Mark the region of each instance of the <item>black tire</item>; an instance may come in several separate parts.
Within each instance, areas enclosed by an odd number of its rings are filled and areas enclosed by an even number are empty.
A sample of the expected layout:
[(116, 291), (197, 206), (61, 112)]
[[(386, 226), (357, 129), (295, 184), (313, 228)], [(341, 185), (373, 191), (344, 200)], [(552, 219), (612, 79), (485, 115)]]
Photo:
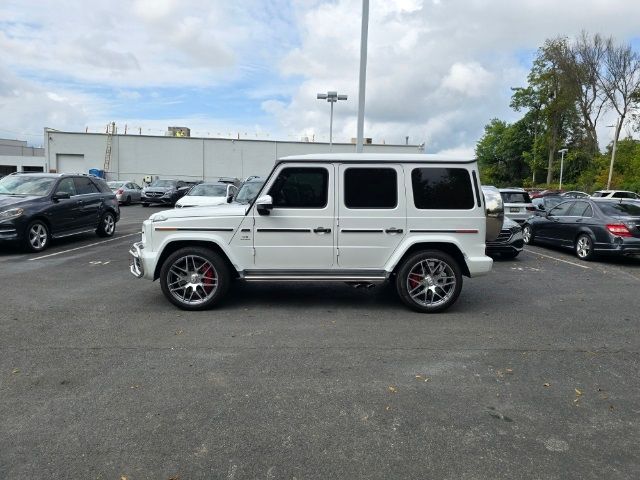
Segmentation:
[[(425, 250), (413, 254), (403, 262), (397, 272), (396, 281), (396, 289), (402, 301), (413, 310), (423, 313), (434, 313), (443, 311), (450, 307), (457, 299), (462, 288), (462, 273), (460, 265), (453, 257), (439, 250)], [(435, 295), (440, 295), (442, 299), (437, 299)], [(424, 300), (421, 299), (424, 293)], [(442, 277), (446, 273), (446, 278)]]
[(524, 224), (522, 227), (522, 232), (524, 243), (528, 245), (533, 245), (534, 243), (535, 238), (534, 234), (533, 229), (530, 224)]
[(513, 259), (517, 257), (519, 255), (520, 251), (515, 250), (513, 251), (507, 252), (503, 252), (500, 254), (502, 258), (507, 259)]
[(131, 205), (132, 201), (131, 200), (131, 196), (127, 196), (126, 203), (126, 205)]
[(149, 207), (149, 203), (144, 203), (143, 201), (142, 206), (146, 208)]
[(51, 239), (50, 231), (46, 223), (40, 220), (35, 220), (30, 222), (25, 231), (25, 236), (23, 246), (26, 251), (33, 252), (40, 252), (45, 250), (49, 246)]
[[(209, 249), (200, 247), (185, 247), (174, 252), (163, 262), (160, 273), (160, 282), (163, 293), (168, 300), (181, 309), (193, 311), (209, 309), (219, 303), (224, 297), (230, 285), (231, 277), (227, 264), (219, 254)], [(197, 285), (193, 287), (194, 274)], [(201, 297), (196, 299), (194, 295)]]
[(114, 213), (110, 211), (106, 211), (101, 217), (96, 231), (97, 235), (101, 237), (111, 237), (115, 234), (116, 226), (116, 219)]
[(583, 233), (579, 235), (576, 239), (575, 243), (574, 248), (575, 253), (578, 258), (585, 261), (589, 261), (593, 259), (595, 255), (593, 247), (593, 242), (591, 238), (588, 234)]

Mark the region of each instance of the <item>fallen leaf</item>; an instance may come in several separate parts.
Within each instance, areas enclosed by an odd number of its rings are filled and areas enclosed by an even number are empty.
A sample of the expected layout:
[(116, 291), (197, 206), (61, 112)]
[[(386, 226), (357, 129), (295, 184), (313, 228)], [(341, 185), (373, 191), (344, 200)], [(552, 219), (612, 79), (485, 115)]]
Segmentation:
[(177, 329), (179, 330), (176, 330), (175, 335), (180, 335), (184, 333), (185, 332), (181, 329)]
[(131, 385), (130, 387), (131, 389), (135, 389), (139, 388), (139, 385), (135, 384), (137, 385)]
[(505, 372), (511, 374), (509, 373), (513, 373), (513, 369), (509, 368), (505, 369)]
[(120, 477), (120, 480), (127, 480), (127, 477), (123, 475), (123, 476)]
[(388, 389), (391, 393), (397, 393), (397, 388), (393, 386), (389, 386)]
[(427, 377), (424, 379), (424, 382), (428, 382), (430, 379), (431, 378)]
[(543, 387), (550, 387), (550, 383), (545, 383), (544, 382)]
[(418, 379), (422, 379), (425, 378), (421, 375), (415, 375), (415, 378)]
[(575, 390), (577, 396), (581, 396), (582, 394), (582, 393), (579, 389), (575, 388), (574, 390)]
[(14, 374), (16, 374), (20, 372), (21, 371), (17, 368), (14, 368), (11, 373)]
[(609, 410), (612, 410), (610, 411), (614, 410), (614, 406), (613, 405), (609, 405)]
[(386, 406), (385, 409), (387, 411), (391, 410), (391, 407), (390, 406)]

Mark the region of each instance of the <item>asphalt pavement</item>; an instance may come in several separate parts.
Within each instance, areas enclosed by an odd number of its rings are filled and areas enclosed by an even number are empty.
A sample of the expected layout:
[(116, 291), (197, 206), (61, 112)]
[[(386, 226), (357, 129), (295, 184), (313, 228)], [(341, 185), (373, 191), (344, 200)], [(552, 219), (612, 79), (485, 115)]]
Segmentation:
[(640, 479), (640, 314), (640, 261), (631, 259), (582, 262), (566, 251), (530, 246), (516, 260), (497, 261), (490, 275), (466, 280), (459, 301), (444, 314), (424, 315), (407, 310), (388, 286), (364, 290), (341, 285), (234, 284), (227, 301), (215, 310), (191, 313), (178, 310), (162, 297), (159, 284), (133, 278), (128, 271), (128, 247), (138, 238), (141, 221), (158, 208), (123, 207), (117, 235), (107, 241), (91, 234), (56, 242), (40, 255), (0, 249), (0, 478), (7, 479), (328, 479), (430, 479)]

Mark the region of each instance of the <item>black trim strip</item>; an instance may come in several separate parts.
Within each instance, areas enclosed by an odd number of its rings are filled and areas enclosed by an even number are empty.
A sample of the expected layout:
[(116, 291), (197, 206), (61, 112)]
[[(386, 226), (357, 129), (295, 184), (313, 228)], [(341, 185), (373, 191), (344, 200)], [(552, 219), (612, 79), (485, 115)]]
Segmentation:
[(476, 193), (477, 206), (480, 207), (482, 206), (479, 191), (478, 181), (476, 173), (475, 169), (474, 171), (473, 169), (472, 174), (474, 187), (475, 195)]
[(476, 234), (480, 232), (476, 229), (411, 229), (409, 233), (471, 233)]
[(232, 232), (235, 230), (232, 228), (215, 228), (193, 227), (165, 227), (159, 226), (154, 228), (157, 231), (198, 231), (221, 232)]
[(260, 229), (260, 228), (256, 230), (259, 232), (273, 233), (282, 232), (303, 233), (310, 233), (312, 229), (302, 229), (290, 228), (292, 229), (284, 228), (270, 228)]
[(249, 228), (244, 228), (246, 229), (242, 229), (241, 232), (249, 232), (252, 230)]
[(384, 230), (380, 229), (341, 229), (340, 232), (343, 233), (384, 233)]

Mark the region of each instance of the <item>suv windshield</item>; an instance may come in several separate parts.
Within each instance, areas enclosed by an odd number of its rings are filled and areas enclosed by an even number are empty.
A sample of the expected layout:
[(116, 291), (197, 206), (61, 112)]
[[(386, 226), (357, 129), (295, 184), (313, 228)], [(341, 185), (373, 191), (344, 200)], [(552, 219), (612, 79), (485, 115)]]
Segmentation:
[(613, 202), (610, 203), (598, 202), (597, 204), (603, 213), (608, 216), (619, 216), (640, 217), (640, 203), (624, 202), (615, 203)]
[(238, 203), (247, 204), (251, 202), (256, 196), (258, 194), (264, 183), (265, 182), (249, 182), (251, 183), (246, 183), (241, 187), (234, 200), (234, 201)]
[(149, 186), (154, 187), (158, 187), (165, 188), (176, 187), (177, 183), (176, 181), (172, 180), (156, 180)]
[(54, 177), (46, 177), (28, 176), (12, 175), (0, 179), (0, 194), (11, 195), (23, 195), (44, 196), (50, 193), (51, 190), (57, 179)]
[(197, 196), (218, 197), (222, 197), (226, 196), (227, 189), (227, 185), (211, 185), (201, 184), (194, 187), (189, 191), (188, 196)]

